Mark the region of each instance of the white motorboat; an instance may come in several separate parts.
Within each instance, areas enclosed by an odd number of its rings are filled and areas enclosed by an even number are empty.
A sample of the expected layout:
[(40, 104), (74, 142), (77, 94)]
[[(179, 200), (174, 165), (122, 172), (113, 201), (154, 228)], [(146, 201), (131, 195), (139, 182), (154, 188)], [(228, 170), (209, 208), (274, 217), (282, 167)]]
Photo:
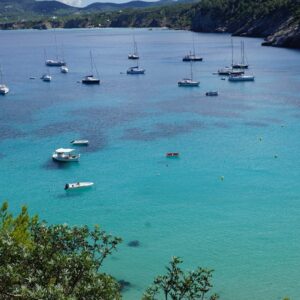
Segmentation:
[(127, 70), (127, 74), (133, 75), (144, 74), (145, 74), (145, 69), (141, 68), (137, 65), (138, 66), (131, 67)]
[(200, 82), (193, 79), (193, 75), (192, 62), (190, 62), (190, 72), (191, 70), (190, 78), (185, 78), (179, 81), (178, 82), (178, 86), (181, 87), (198, 87), (200, 84)]
[(9, 91), (8, 85), (7, 87), (6, 85), (2, 83), (3, 81), (3, 76), (2, 71), (0, 66), (0, 94), (3, 95), (7, 94)]
[[(99, 76), (96, 66), (94, 63), (92, 53), (92, 51), (90, 51), (90, 59), (91, 71), (90, 75), (85, 76), (82, 80), (82, 83), (85, 84), (91, 85), (96, 84), (100, 85), (100, 79), (98, 78)], [(97, 76), (97, 78), (94, 74), (94, 68)]]
[(78, 162), (80, 158), (80, 154), (78, 154), (74, 153), (75, 149), (61, 148), (58, 149), (54, 151), (56, 152), (53, 153), (52, 158), (57, 161), (64, 162)]
[(68, 67), (64, 66), (61, 66), (60, 71), (61, 69), (61, 73), (65, 74), (69, 72), (69, 71)]
[(45, 82), (50, 82), (52, 79), (51, 75), (47, 74), (43, 74), (45, 75), (42, 75), (41, 80), (43, 80)]
[(71, 144), (76, 145), (88, 145), (89, 143), (89, 141), (87, 140), (75, 140), (71, 141)]
[(254, 81), (255, 77), (252, 75), (248, 75), (242, 74), (240, 75), (230, 75), (228, 79), (229, 81), (234, 82), (241, 82), (250, 81)]
[(82, 189), (93, 187), (92, 186), (95, 184), (92, 182), (78, 182), (74, 183), (69, 183), (65, 184), (65, 188), (63, 189), (67, 190)]
[(4, 84), (0, 84), (0, 94), (3, 95), (7, 94), (9, 92), (9, 88), (5, 85)]

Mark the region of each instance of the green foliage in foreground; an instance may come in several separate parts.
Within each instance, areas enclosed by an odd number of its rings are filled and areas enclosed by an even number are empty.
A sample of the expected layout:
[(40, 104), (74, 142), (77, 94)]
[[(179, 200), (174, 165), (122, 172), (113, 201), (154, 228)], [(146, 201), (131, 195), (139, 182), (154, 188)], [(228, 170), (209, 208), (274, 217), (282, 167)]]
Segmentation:
[[(52, 300), (121, 300), (120, 287), (114, 278), (100, 271), (103, 261), (115, 250), (121, 239), (108, 235), (97, 226), (91, 231), (87, 226), (79, 227), (71, 227), (67, 225), (52, 225), (39, 221), (38, 216), (30, 217), (25, 206), (15, 218), (8, 210), (8, 204), (4, 203), (0, 209), (0, 299), (7, 300), (15, 299), (28, 300), (39, 300), (43, 299)], [(155, 300), (162, 295), (164, 299), (181, 300), (215, 300), (220, 298), (216, 295), (207, 296), (212, 288), (211, 280), (213, 271), (200, 268), (194, 271), (186, 273), (179, 267), (182, 262), (180, 258), (174, 257), (167, 268), (167, 274), (156, 278), (153, 284), (143, 295), (143, 300)]]
[(30, 217), (25, 206), (17, 217), (13, 217), (8, 211), (8, 206), (5, 202), (0, 210), (0, 299), (50, 299), (61, 300), (86, 299), (91, 300), (95, 299), (116, 300), (121, 298), (118, 283), (109, 275), (99, 272), (105, 258), (115, 250), (121, 239), (108, 235), (97, 226), (91, 231), (87, 226), (79, 227), (71, 227), (67, 225), (48, 225), (44, 222), (39, 221), (37, 217)]
[(203, 299), (216, 300), (220, 297), (216, 294), (206, 297), (206, 296), (210, 291), (212, 287), (211, 278), (212, 280), (212, 270), (204, 269), (200, 267), (193, 271), (185, 273), (179, 266), (183, 261), (179, 258), (174, 256), (168, 268), (167, 266), (167, 273), (162, 276), (158, 276), (154, 281), (153, 285), (147, 289), (143, 297), (143, 300), (156, 300), (159, 295), (163, 296), (165, 300), (171, 299), (174, 300), (192, 300), (194, 299), (205, 300)]

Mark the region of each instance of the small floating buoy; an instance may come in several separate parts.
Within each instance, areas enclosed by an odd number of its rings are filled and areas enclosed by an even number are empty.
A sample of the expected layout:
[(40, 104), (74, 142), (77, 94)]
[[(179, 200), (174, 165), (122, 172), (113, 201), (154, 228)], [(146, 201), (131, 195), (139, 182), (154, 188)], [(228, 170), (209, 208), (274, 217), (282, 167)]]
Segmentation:
[(221, 80), (226, 80), (226, 78), (224, 77), (222, 77)]
[(275, 153), (274, 158), (278, 158), (278, 155), (276, 154)]
[(220, 180), (223, 181), (224, 181), (224, 176), (220, 176)]
[(259, 141), (262, 141), (264, 139), (261, 137), (260, 136)]

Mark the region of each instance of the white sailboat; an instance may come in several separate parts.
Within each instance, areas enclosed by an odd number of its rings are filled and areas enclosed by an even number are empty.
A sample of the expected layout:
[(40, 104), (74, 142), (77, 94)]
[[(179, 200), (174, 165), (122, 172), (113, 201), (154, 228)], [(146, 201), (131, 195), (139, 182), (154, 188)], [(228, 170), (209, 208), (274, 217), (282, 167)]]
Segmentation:
[(253, 81), (255, 80), (255, 76), (253, 75), (249, 75), (245, 74), (235, 75), (233, 74), (229, 76), (228, 80), (232, 82), (238, 82)]
[(196, 56), (195, 48), (194, 35), (193, 38), (193, 51), (191, 51), (186, 55), (183, 57), (182, 61), (186, 62), (195, 61), (202, 61), (203, 59), (203, 58), (197, 55)]
[(145, 69), (144, 69), (139, 66), (139, 62), (137, 60), (137, 65), (129, 68), (128, 67), (127, 74), (132, 75), (136, 75), (145, 74)]
[(179, 81), (178, 82), (178, 86), (181, 87), (198, 87), (200, 85), (200, 81), (195, 81), (193, 78), (193, 65), (192, 67), (193, 62), (191, 60), (190, 63), (190, 69), (191, 75), (190, 73), (190, 78), (185, 78)]
[(134, 35), (133, 37), (133, 53), (128, 54), (128, 59), (136, 60), (139, 59), (137, 44)]
[[(83, 85), (84, 84), (91, 85), (95, 85), (95, 84), (99, 85), (100, 83), (100, 79), (98, 78), (99, 76), (98, 71), (95, 64), (94, 63), (91, 49), (90, 52), (90, 57), (91, 71), (90, 75), (85, 76), (82, 80)], [(95, 72), (97, 76), (94, 75), (94, 69), (95, 71)]]
[[(41, 77), (40, 79), (45, 82), (50, 82), (52, 79), (52, 77), (51, 77), (49, 68), (47, 66), (47, 73), (44, 73)], [(46, 51), (44, 51), (44, 55), (46, 58)]]
[(46, 59), (45, 62), (46, 66), (51, 67), (59, 67), (66, 66), (66, 62), (62, 59), (59, 59), (58, 56), (57, 40), (55, 28), (54, 31), (55, 46), (56, 52), (56, 59)]
[(3, 82), (3, 76), (1, 66), (0, 67), (0, 94), (3, 95), (7, 94), (9, 91), (8, 85), (7, 87)]
[(231, 67), (225, 67), (218, 70), (218, 75), (226, 76), (235, 75), (240, 75), (244, 74), (244, 70), (242, 69), (234, 69), (233, 67), (234, 63), (233, 62), (234, 58), (233, 45), (233, 40), (231, 37)]
[(249, 66), (246, 61), (245, 54), (245, 50), (244, 41), (241, 41), (241, 61), (240, 63), (232, 64), (232, 68), (235, 69), (248, 69)]

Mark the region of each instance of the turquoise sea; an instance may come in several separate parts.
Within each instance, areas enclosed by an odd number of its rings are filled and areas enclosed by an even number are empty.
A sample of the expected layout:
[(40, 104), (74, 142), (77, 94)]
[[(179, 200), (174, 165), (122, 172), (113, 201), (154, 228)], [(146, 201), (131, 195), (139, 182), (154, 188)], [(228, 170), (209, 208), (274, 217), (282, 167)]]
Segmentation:
[[(0, 99), (0, 200), (9, 199), (11, 209), (17, 212), (22, 204), (27, 204), (31, 212), (52, 223), (85, 224), (92, 225), (98, 223), (107, 231), (124, 239), (117, 253), (107, 260), (104, 269), (118, 279), (128, 281), (132, 284), (124, 293), (124, 300), (138, 300), (155, 276), (164, 272), (164, 267), (173, 255), (182, 256), (186, 270), (200, 266), (214, 268), (214, 290), (225, 300), (276, 300), (287, 296), (298, 300), (300, 292), (300, 95), (300, 52), (295, 50), (261, 47), (261, 39), (244, 39), (248, 59), (256, 78), (255, 82), (231, 83), (212, 73), (231, 63), (230, 36), (225, 34), (194, 34), (184, 31), (135, 29), (134, 33), (141, 57), (140, 65), (146, 69), (145, 76), (129, 76), (123, 73), (134, 63), (126, 58), (132, 48), (132, 29), (90, 29), (86, 30), (56, 30), (59, 52), (62, 46), (71, 72), (65, 76), (53, 67), (50, 71), (53, 79), (50, 85), (38, 79), (44, 71), (44, 48), (49, 58), (55, 57), (54, 31), (0, 31), (0, 61), (10, 93)], [(88, 138), (91, 145), (80, 149), (81, 163), (62, 166), (51, 161), (51, 154), (57, 148), (70, 146), (69, 142), (75, 138)], [(178, 88), (176, 82), (189, 74), (189, 64), (181, 61), (182, 57), (192, 46), (193, 34), (197, 51), (205, 60), (194, 65), (194, 77), (202, 82), (199, 88)], [(89, 52), (91, 48), (102, 82), (100, 86), (84, 86), (77, 82), (90, 71)], [(63, 190), (65, 182), (92, 181), (96, 184), (89, 192), (67, 193)], [(182, 156), (178, 159), (167, 159), (164, 154), (169, 151), (178, 151)], [(207, 90), (219, 90), (219, 97), (204, 97)], [(236, 58), (238, 58), (240, 38), (234, 38)], [(141, 246), (133, 248), (126, 245), (133, 240), (138, 240)]]

